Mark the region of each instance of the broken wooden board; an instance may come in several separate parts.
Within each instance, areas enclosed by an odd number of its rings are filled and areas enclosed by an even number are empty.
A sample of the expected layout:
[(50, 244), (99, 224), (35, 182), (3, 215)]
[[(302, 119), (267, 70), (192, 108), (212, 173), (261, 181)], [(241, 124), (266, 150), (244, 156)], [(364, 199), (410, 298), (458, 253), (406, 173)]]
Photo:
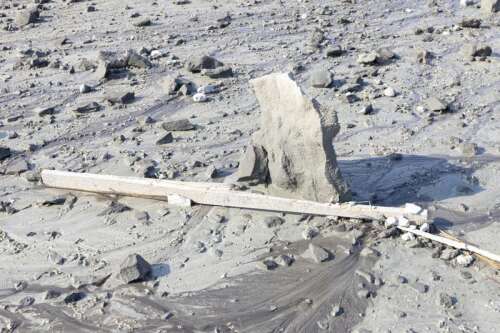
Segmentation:
[(401, 230), (412, 233), (419, 236), (453, 247), (457, 249), (465, 250), (471, 252), (475, 253), (479, 255), (494, 261), (500, 264), (500, 255), (495, 254), (485, 250), (481, 249), (478, 247), (459, 240), (455, 240), (425, 232), (417, 229), (413, 229), (399, 226), (398, 228)]
[(270, 196), (267, 195), (236, 190), (229, 184), (198, 182), (187, 182), (103, 175), (50, 170), (43, 170), (41, 175), (44, 185), (56, 188), (106, 194), (153, 198), (153, 199), (166, 200), (169, 195), (176, 195), (188, 199), (197, 204), (259, 210), (326, 216), (338, 216), (343, 217), (376, 220), (384, 220), (388, 217), (404, 217), (418, 224), (427, 222), (427, 214), (425, 210), (418, 215), (402, 207), (388, 207), (365, 205), (358, 205), (354, 203), (332, 204)]

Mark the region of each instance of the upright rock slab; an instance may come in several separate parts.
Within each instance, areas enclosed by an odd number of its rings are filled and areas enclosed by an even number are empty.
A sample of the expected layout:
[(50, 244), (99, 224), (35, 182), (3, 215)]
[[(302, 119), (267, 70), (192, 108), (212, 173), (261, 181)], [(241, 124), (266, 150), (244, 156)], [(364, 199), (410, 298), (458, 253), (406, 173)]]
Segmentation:
[(350, 200), (350, 192), (347, 185), (344, 181), (339, 170), (333, 145), (333, 139), (340, 129), (335, 111), (321, 107), (316, 101), (305, 96), (300, 88), (288, 73), (275, 73), (250, 81), (260, 105), (262, 114), (260, 130), (254, 134), (251, 144), (240, 162), (237, 178), (241, 181), (249, 181), (253, 180), (268, 185), (269, 192), (279, 195), (287, 195), (298, 198), (323, 202)]
[(489, 14), (490, 13), (495, 13), (500, 11), (500, 0), (481, 0), (481, 10), (485, 13)]

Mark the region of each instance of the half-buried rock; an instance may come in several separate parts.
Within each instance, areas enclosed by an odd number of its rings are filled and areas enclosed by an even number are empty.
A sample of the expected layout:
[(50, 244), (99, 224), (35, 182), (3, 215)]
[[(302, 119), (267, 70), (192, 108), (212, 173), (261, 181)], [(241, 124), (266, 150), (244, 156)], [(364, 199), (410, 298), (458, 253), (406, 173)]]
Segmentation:
[(118, 276), (124, 283), (129, 283), (146, 279), (151, 271), (151, 265), (141, 256), (137, 254), (131, 254), (124, 260), (120, 266), (120, 270)]
[(260, 129), (253, 135), (252, 140), (241, 161), (237, 175), (239, 181), (265, 184), (270, 194), (326, 202), (335, 202), (350, 200), (350, 191), (339, 170), (333, 145), (333, 140), (340, 128), (335, 110), (320, 106), (317, 101), (306, 96), (289, 74), (281, 73), (276, 73), (250, 81), (262, 111)]

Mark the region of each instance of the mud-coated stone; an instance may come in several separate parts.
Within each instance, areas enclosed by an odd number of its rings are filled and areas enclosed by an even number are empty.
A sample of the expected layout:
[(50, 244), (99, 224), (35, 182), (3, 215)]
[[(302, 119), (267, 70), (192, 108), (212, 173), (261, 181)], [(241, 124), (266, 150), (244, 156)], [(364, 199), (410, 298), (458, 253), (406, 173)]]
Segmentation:
[(349, 200), (350, 192), (338, 168), (335, 151), (332, 142), (340, 128), (335, 111), (321, 106), (317, 101), (306, 96), (288, 73), (276, 73), (252, 80), (251, 83), (262, 111), (260, 129), (252, 136), (252, 142), (240, 162), (239, 173), (239, 180), (247, 180), (254, 179), (267, 184), (270, 193), (324, 202)]
[(123, 282), (128, 283), (145, 279), (151, 271), (151, 267), (149, 263), (141, 256), (137, 254), (131, 254), (122, 262), (120, 266), (120, 270), (118, 276)]

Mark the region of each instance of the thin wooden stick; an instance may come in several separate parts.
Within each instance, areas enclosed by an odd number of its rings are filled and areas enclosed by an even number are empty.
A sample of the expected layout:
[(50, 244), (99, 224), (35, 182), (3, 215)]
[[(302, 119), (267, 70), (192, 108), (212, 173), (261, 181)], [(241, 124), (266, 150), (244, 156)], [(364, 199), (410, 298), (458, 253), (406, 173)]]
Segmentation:
[(113, 194), (152, 198), (162, 200), (167, 200), (167, 196), (174, 194), (189, 199), (194, 203), (207, 205), (273, 211), (326, 216), (338, 216), (352, 218), (379, 220), (384, 220), (388, 217), (404, 217), (417, 223), (423, 223), (428, 220), (425, 212), (421, 215), (410, 212), (403, 207), (389, 207), (362, 205), (358, 205), (350, 203), (334, 204), (270, 196), (261, 194), (235, 190), (227, 184), (185, 182), (105, 175), (48, 170), (43, 170), (41, 174), (43, 183), (49, 187), (106, 194)]
[(462, 241), (455, 240), (425, 232), (421, 231), (417, 229), (412, 229), (404, 227), (398, 227), (398, 228), (404, 231), (409, 232), (422, 237), (427, 238), (432, 240), (455, 248), (464, 250), (472, 252), (489, 259), (500, 263), (500, 255), (495, 254), (485, 250), (483, 250), (473, 245), (468, 244)]

